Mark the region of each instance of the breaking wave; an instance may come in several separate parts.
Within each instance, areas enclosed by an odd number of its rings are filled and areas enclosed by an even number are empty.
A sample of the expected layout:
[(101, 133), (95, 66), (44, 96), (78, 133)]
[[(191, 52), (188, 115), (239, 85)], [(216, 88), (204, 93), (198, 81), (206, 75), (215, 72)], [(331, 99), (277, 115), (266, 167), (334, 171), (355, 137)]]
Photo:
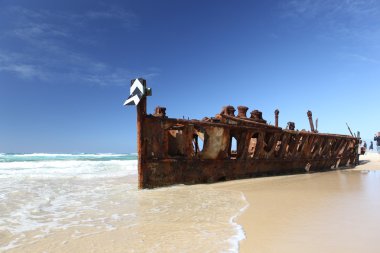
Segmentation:
[(0, 178), (23, 178), (27, 177), (32, 178), (68, 178), (72, 177), (89, 178), (116, 177), (120, 177), (129, 175), (133, 175), (137, 173), (137, 158), (135, 155), (113, 154), (0, 154)]

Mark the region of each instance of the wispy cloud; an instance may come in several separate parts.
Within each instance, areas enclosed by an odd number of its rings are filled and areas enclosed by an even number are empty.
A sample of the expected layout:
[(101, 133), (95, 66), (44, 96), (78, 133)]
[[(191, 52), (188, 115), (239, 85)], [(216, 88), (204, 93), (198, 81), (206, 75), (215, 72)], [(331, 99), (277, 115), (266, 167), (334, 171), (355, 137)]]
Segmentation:
[(349, 53), (342, 54), (342, 57), (347, 58), (352, 60), (353, 59), (357, 61), (359, 61), (372, 64), (380, 64), (380, 60), (370, 57), (369, 57), (365, 55), (355, 54), (350, 53)]
[(37, 67), (32, 65), (18, 64), (7, 64), (5, 65), (0, 65), (0, 71), (5, 71), (9, 72), (14, 73), (19, 76), (23, 78), (31, 79), (32, 78), (45, 79), (45, 75), (38, 69), (35, 68)]
[(99, 10), (95, 11), (93, 10), (89, 11), (84, 14), (83, 18), (90, 19), (100, 19), (115, 20), (119, 22), (123, 26), (127, 28), (131, 28), (136, 27), (138, 23), (138, 19), (136, 15), (133, 13), (117, 7), (116, 6), (112, 6), (108, 8), (109, 9), (99, 11)]
[(44, 9), (34, 10), (25, 8), (18, 6), (14, 6), (4, 9), (6, 13), (17, 16), (19, 26), (23, 24), (27, 26), (30, 24), (45, 26), (40, 28), (45, 31), (53, 31), (58, 30), (60, 35), (63, 29), (68, 29), (84, 27), (93, 31), (97, 26), (92, 26), (91, 22), (96, 21), (105, 21), (103, 20), (113, 21), (116, 26), (124, 27), (126, 29), (132, 29), (138, 27), (138, 17), (133, 12), (125, 10), (124, 8), (116, 6), (109, 6), (105, 7), (100, 10), (88, 10), (81, 13), (76, 13), (59, 11), (43, 10)]
[[(10, 44), (14, 42), (18, 43), (19, 47), (8, 46), (0, 48), (0, 72), (7, 72), (25, 79), (35, 79), (51, 81), (64, 78), (64, 80), (102, 85), (128, 85), (132, 72), (125, 66), (116, 66), (111, 62), (107, 62), (97, 59), (96, 54), (85, 53), (76, 49), (97, 43), (92, 34), (106, 31), (99, 29), (99, 23), (102, 24), (105, 19), (114, 22), (123, 30), (135, 29), (137, 25), (137, 17), (132, 12), (113, 6), (97, 10), (91, 10), (81, 13), (68, 13), (60, 11), (34, 10), (17, 6), (13, 6), (2, 10), (0, 14), (7, 16), (9, 21), (0, 31), (2, 39)], [(153, 75), (158, 72), (147, 73)]]
[(48, 78), (44, 72), (40, 67), (40, 66), (30, 59), (30, 57), (26, 55), (18, 53), (8, 53), (0, 51), (0, 72), (3, 71), (12, 73), (22, 78), (31, 79), (38, 79), (45, 80)]
[(285, 10), (285, 16), (294, 17), (312, 18), (332, 16), (340, 14), (341, 15), (348, 15), (352, 18), (356, 19), (356, 18), (360, 19), (365, 15), (368, 19), (368, 16), (378, 15), (380, 10), (378, 4), (379, 4), (377, 0), (345, 0), (341, 1), (329, 0), (292, 0), (283, 3), (282, 5)]
[(328, 0), (292, 0), (282, 4), (283, 13), (283, 17), (295, 19), (305, 25), (309, 25), (308, 21), (318, 25), (327, 31), (326, 32), (334, 33), (338, 36), (370, 37), (367, 35), (376, 36), (380, 34), (380, 24), (378, 21), (380, 17), (380, 2), (376, 0), (346, 0), (342, 1)]
[(370, 51), (377, 52), (379, 48), (380, 32), (380, 2), (377, 0), (344, 0), (340, 1), (330, 0), (291, 0), (281, 4), (282, 14), (282, 18), (289, 20), (293, 20), (295, 25), (318, 30), (314, 33), (320, 38), (324, 38), (341, 43), (343, 50), (350, 51), (350, 53), (345, 52), (346, 55), (357, 56), (350, 58), (362, 61), (377, 63), (376, 59), (370, 61), (371, 57), (358, 57), (364, 55), (361, 51), (365, 49), (370, 56)]

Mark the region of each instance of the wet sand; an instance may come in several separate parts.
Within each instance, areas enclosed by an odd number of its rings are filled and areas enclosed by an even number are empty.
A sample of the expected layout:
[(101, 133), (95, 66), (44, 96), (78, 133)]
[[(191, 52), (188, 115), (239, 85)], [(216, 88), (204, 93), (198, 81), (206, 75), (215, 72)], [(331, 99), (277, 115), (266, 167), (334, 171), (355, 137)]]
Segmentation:
[(361, 164), (354, 169), (342, 170), (336, 170), (329, 172), (251, 179), (227, 182), (214, 185), (215, 189), (242, 191), (250, 205), (238, 219), (237, 222), (242, 225), (247, 239), (240, 242), (240, 252), (277, 252), (287, 253), (302, 252), (332, 252), (336, 253), (345, 252), (380, 252), (380, 245), (378, 241), (380, 233), (380, 155), (376, 153), (370, 153), (360, 157)]
[(247, 204), (241, 192), (225, 190), (216, 190), (210, 185), (176, 186), (151, 190), (137, 190), (137, 178), (121, 177), (123, 178), (77, 179), (25, 179), (18, 182), (18, 190), (14, 192), (7, 203), (0, 203), (0, 252), (30, 253), (41, 252), (63, 253), (80, 252), (107, 253), (184, 252), (238, 252), (238, 242), (244, 235), (240, 225), (235, 223), (234, 219)]

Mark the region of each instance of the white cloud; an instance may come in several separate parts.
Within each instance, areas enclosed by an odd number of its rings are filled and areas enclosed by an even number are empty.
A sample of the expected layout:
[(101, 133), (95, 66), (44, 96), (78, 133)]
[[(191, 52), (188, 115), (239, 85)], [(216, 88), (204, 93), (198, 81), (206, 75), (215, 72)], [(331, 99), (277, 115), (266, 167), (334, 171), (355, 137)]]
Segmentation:
[[(286, 25), (294, 24), (294, 27), (307, 27), (310, 33), (314, 33), (317, 39), (325, 39), (328, 41), (334, 41), (341, 44), (344, 51), (351, 51), (350, 55), (363, 55), (363, 48), (367, 55), (378, 52), (380, 36), (380, 3), (378, 0), (344, 0), (340, 1), (332, 0), (291, 0), (281, 5), (282, 17), (293, 22), (285, 22)], [(352, 59), (363, 61), (366, 57), (352, 57)], [(368, 58), (367, 62), (372, 61)]]
[(17, 53), (10, 53), (0, 52), (0, 72), (9, 72), (14, 74), (22, 78), (46, 80), (48, 76), (41, 69), (37, 64), (33, 64), (28, 57), (28, 56)]
[(359, 61), (374, 64), (380, 64), (380, 60), (374, 59), (376, 58), (369, 57), (364, 55), (356, 54), (346, 53), (348, 54), (342, 54), (343, 57), (356, 60), (357, 61)]
[(87, 19), (102, 19), (115, 20), (121, 23), (124, 27), (128, 27), (130, 28), (136, 26), (137, 26), (137, 16), (133, 13), (125, 10), (121, 8), (114, 6), (112, 6), (107, 9), (103, 10), (91, 10), (85, 13), (83, 17)]
[(285, 11), (285, 16), (301, 17), (306, 18), (315, 18), (331, 16), (336, 15), (347, 15), (353, 18), (362, 18), (364, 14), (368, 19), (368, 16), (378, 15), (380, 10), (379, 9), (379, 2), (375, 0), (345, 0), (341, 1), (331, 0), (291, 0), (281, 5)]
[[(135, 27), (137, 18), (134, 14), (124, 9), (113, 6), (102, 10), (90, 10), (84, 13), (67, 13), (60, 11), (55, 12), (44, 10), (33, 10), (16, 6), (1, 10), (0, 14), (6, 14), (11, 20), (2, 32), (3, 39), (11, 41), (17, 40), (22, 45), (18, 48), (1, 48), (0, 53), (0, 72), (9, 72), (22, 78), (52, 81), (62, 79), (73, 82), (90, 83), (100, 85), (129, 85), (132, 71), (122, 66), (113, 66), (113, 64), (98, 60), (94, 54), (88, 55), (75, 49), (81, 46), (91, 45), (97, 43), (91, 35), (91, 30), (98, 31), (96, 26), (91, 22), (104, 19), (115, 21), (121, 25), (120, 29)], [(150, 77), (156, 76), (158, 72), (154, 69), (147, 72)]]
[(0, 71), (3, 71), (12, 72), (24, 78), (35, 78), (44, 79), (44, 75), (38, 70), (37, 70), (35, 66), (31, 65), (17, 64), (9, 64), (5, 65), (0, 65)]

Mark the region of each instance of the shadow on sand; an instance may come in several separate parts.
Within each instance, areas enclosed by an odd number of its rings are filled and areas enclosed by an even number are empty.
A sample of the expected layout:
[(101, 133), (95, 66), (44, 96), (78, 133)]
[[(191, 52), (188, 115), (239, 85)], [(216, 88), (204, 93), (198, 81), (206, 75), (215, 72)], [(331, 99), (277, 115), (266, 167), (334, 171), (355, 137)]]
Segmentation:
[(363, 165), (366, 164), (370, 162), (370, 160), (359, 160), (359, 165)]

